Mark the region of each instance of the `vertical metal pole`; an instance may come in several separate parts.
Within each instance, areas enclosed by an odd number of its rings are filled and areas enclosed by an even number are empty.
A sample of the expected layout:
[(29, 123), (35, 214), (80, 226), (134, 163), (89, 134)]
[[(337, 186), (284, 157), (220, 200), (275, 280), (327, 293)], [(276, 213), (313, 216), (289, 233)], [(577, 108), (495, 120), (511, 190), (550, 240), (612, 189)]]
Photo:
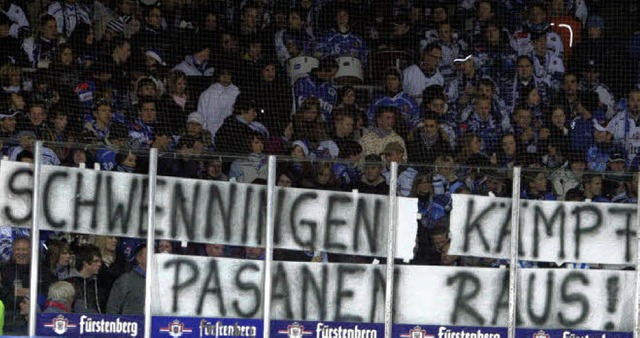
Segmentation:
[(273, 258), (273, 241), (274, 223), (275, 201), (276, 165), (276, 157), (272, 155), (268, 157), (268, 172), (267, 195), (266, 234), (263, 280), (263, 337), (270, 337), (270, 320), (272, 281), (272, 274), (271, 274)]
[(30, 300), (29, 309), (29, 323), (28, 330), (29, 336), (36, 336), (37, 307), (38, 301), (37, 295), (39, 283), (38, 284), (39, 261), (39, 235), (40, 195), (42, 156), (42, 141), (37, 141), (35, 146), (33, 178), (32, 216), (31, 233), (31, 247), (30, 270), (29, 295)]
[(396, 248), (397, 205), (397, 191), (398, 163), (393, 161), (391, 164), (389, 198), (388, 223), (387, 246), (386, 282), (385, 289), (385, 334), (384, 332), (385, 338), (392, 338), (393, 320), (394, 276), (394, 263)]
[(156, 204), (155, 201), (157, 177), (158, 148), (151, 148), (150, 151), (148, 179), (148, 200), (147, 235), (147, 258), (146, 265), (145, 292), (144, 315), (144, 338), (151, 338), (152, 319), (151, 308), (152, 285), (153, 285), (155, 273), (154, 268), (154, 254), (155, 208)]
[(518, 256), (520, 208), (520, 193), (521, 171), (521, 167), (513, 167), (512, 201), (511, 226), (510, 249), (509, 287), (509, 306), (508, 329), (508, 338), (516, 338), (516, 319), (518, 280), (518, 268), (519, 270)]
[(637, 193), (636, 198), (637, 198), (636, 207), (636, 236), (637, 234), (636, 243), (636, 284), (634, 310), (634, 325), (633, 338), (640, 338), (640, 197), (640, 178), (638, 181)]

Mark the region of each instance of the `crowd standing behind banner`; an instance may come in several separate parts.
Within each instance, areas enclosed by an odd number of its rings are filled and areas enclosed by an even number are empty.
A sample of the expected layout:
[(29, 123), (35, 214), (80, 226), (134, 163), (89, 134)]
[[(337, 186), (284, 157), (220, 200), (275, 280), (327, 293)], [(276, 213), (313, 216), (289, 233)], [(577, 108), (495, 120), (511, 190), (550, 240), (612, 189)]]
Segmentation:
[[(290, 158), (279, 165), (277, 179), (279, 186), (386, 194), (388, 188), (390, 161), (401, 161), (398, 194), (418, 198), (421, 216), (413, 264), (500, 265), (502, 261), (461, 259), (447, 254), (451, 193), (510, 197), (509, 168), (525, 166), (522, 197), (529, 199), (635, 203), (640, 156), (640, 33), (637, 6), (595, 1), (567, 0), (528, 1), (494, 0), (460, 1), (295, 1), (196, 1), (70, 0), (29, 2), (4, 0), (0, 15), (0, 131), (2, 155), (16, 161), (33, 161), (34, 141), (45, 140), (44, 164), (72, 166), (99, 164), (101, 170), (146, 173), (148, 164), (145, 154), (151, 146), (179, 157), (161, 156), (158, 175), (261, 184), (266, 181), (266, 156), (273, 154)], [(118, 302), (145, 277), (139, 240), (54, 234), (42, 241), (47, 263), (42, 265), (39, 306), (44, 311), (74, 311), (79, 306), (90, 312), (138, 312), (137, 305)], [(28, 231), (4, 228), (0, 247), (3, 264), (1, 294), (8, 331), (24, 329), (28, 274)], [(160, 252), (261, 259), (263, 249), (161, 242), (156, 249)], [(371, 262), (369, 257), (277, 250), (277, 259), (331, 262)], [(52, 293), (52, 286), (67, 279), (75, 289), (72, 303), (68, 286)], [(214, 155), (242, 156), (233, 162)], [(124, 277), (130, 290), (120, 289)], [(393, 63), (384, 57), (394, 54)]]

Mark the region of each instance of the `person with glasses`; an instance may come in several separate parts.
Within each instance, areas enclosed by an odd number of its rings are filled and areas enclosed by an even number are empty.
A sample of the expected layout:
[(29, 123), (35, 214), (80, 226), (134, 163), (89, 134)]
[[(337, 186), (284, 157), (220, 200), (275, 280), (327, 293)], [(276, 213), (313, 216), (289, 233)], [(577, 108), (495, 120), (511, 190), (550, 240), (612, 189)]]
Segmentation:
[(101, 284), (97, 277), (102, 265), (102, 261), (100, 249), (93, 245), (86, 245), (78, 250), (76, 261), (76, 270), (71, 273), (71, 277), (66, 280), (73, 285), (76, 291), (76, 295), (73, 310), (74, 313), (104, 313), (99, 304), (105, 304), (105, 299), (100, 299), (105, 293)]
[(442, 47), (437, 43), (432, 43), (427, 45), (423, 51), (421, 60), (419, 64), (415, 64), (408, 67), (403, 71), (403, 90), (415, 100), (418, 104), (422, 104), (422, 92), (427, 86), (437, 85), (444, 86), (444, 79), (439, 70), (439, 66), (442, 58)]

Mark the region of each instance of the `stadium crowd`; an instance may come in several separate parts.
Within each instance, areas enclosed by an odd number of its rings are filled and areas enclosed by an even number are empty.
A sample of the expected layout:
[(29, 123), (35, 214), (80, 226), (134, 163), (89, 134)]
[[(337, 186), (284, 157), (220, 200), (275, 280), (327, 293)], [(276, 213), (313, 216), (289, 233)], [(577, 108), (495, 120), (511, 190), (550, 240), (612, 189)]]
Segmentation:
[[(470, 0), (448, 1), (394, 0), (76, 0), (45, 1), (3, 0), (0, 15), (0, 133), (2, 155), (10, 160), (32, 162), (35, 140), (45, 141), (44, 164), (91, 167), (95, 163), (103, 170), (146, 174), (149, 148), (159, 149), (158, 175), (261, 184), (267, 182), (267, 155), (281, 155), (277, 176), (278, 186), (388, 194), (390, 162), (400, 162), (397, 194), (418, 198), (421, 216), (413, 263), (455, 265), (472, 264), (495, 265), (500, 263), (448, 256), (448, 220), (452, 192), (511, 197), (510, 169), (514, 166), (526, 167), (521, 196), (527, 199), (636, 203), (640, 152), (640, 13), (634, 1), (562, 0)], [(142, 313), (146, 250), (140, 241), (124, 238), (54, 234), (47, 241), (41, 276), (39, 305), (44, 312)], [(18, 331), (24, 328), (29, 276), (28, 230), (2, 229), (2, 284), (0, 298), (5, 304), (5, 321)], [(181, 246), (162, 240), (155, 251), (260, 259), (262, 248), (239, 248), (213, 244)], [(364, 257), (277, 250), (276, 259), (316, 261), (370, 262)]]

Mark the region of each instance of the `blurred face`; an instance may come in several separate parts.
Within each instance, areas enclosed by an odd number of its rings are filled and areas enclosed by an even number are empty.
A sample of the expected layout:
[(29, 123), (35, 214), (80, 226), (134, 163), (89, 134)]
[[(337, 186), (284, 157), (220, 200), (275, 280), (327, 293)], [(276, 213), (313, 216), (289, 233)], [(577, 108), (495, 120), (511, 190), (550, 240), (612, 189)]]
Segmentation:
[(262, 79), (267, 82), (271, 82), (275, 80), (276, 76), (276, 69), (275, 65), (269, 65), (265, 66), (262, 70)]
[(58, 259), (57, 265), (62, 266), (68, 266), (70, 262), (70, 259), (71, 255), (69, 251), (65, 250), (60, 255)]
[(115, 251), (118, 242), (117, 238), (113, 236), (110, 236), (106, 238), (105, 243), (105, 249), (109, 251)]
[(566, 117), (563, 110), (561, 109), (555, 109), (552, 113), (552, 118), (551, 116), (552, 124), (558, 128), (563, 128), (566, 122)]
[(10, 28), (8, 24), (1, 24), (0, 27), (0, 37), (4, 38), (5, 37), (9, 36), (10, 31), (9, 30)]
[(309, 122), (313, 121), (317, 118), (319, 113), (318, 108), (317, 106), (311, 106), (313, 107), (309, 107), (309, 109), (302, 111), (302, 119), (307, 122)]
[(110, 106), (108, 105), (100, 105), (94, 113), (94, 115), (96, 119), (96, 121), (102, 124), (108, 124), (111, 120), (112, 114), (112, 110)]
[(97, 275), (102, 265), (102, 262), (101, 257), (97, 256), (93, 256), (92, 260), (88, 262), (85, 262), (85, 267), (87, 271), (90, 275)]
[(121, 164), (126, 165), (124, 166), (135, 168), (136, 166), (137, 156), (134, 154), (130, 153)]
[(293, 147), (291, 151), (291, 156), (295, 158), (303, 158), (305, 157), (304, 150), (299, 146), (297, 145)]
[(29, 117), (32, 123), (32, 124), (37, 126), (42, 124), (46, 119), (46, 114), (44, 108), (39, 106), (34, 106), (30, 108), (29, 113)]
[(146, 20), (148, 25), (158, 30), (161, 26), (162, 20), (162, 14), (160, 9), (158, 8), (154, 8), (152, 9), (151, 9)]
[(54, 128), (57, 130), (62, 131), (60, 130), (65, 130), (68, 123), (68, 117), (65, 115), (59, 115), (55, 117), (54, 122)]
[(216, 30), (218, 26), (217, 18), (216, 15), (209, 13), (211, 14), (207, 15), (205, 22), (205, 30), (211, 30), (209, 31)]
[(180, 78), (176, 81), (176, 85), (175, 94), (179, 94), (178, 95), (182, 94), (186, 92), (186, 88), (187, 84), (186, 78)]
[(489, 117), (489, 115), (491, 108), (491, 104), (489, 100), (485, 99), (477, 99), (475, 105), (475, 111), (477, 114), (481, 119), (485, 119)]
[(277, 186), (282, 187), (291, 187), (292, 185), (292, 181), (287, 175), (283, 174), (282, 174), (278, 177), (277, 182)]
[(434, 22), (442, 22), (446, 20), (447, 18), (447, 13), (445, 9), (441, 7), (440, 7), (433, 9), (432, 17)]
[(478, 137), (473, 137), (472, 141), (471, 139), (470, 147), (471, 153), (475, 154), (480, 152), (481, 150), (481, 143)]
[(546, 35), (543, 36), (533, 41), (534, 52), (538, 55), (545, 55), (547, 50)]
[(255, 28), (257, 25), (258, 16), (258, 12), (257, 8), (247, 8), (244, 13), (243, 16), (243, 21), (246, 26), (250, 28)]
[(218, 81), (222, 86), (227, 87), (232, 84), (232, 75), (228, 73), (224, 73), (219, 76)]
[(171, 140), (170, 136), (166, 135), (156, 135), (156, 137), (153, 143), (153, 148), (157, 148), (159, 150), (167, 150), (171, 141)]
[(1, 120), (0, 119), (0, 124), (5, 131), (15, 131), (17, 122), (15, 117), (7, 117)]
[(531, 114), (529, 110), (523, 109), (519, 109), (518, 111), (517, 109), (515, 116), (515, 120), (516, 124), (520, 127), (529, 127), (531, 124)]
[(386, 78), (386, 86), (389, 91), (393, 93), (395, 93), (399, 92), (401, 88), (401, 84), (400, 80), (397, 76), (393, 75), (387, 75)]
[(493, 15), (492, 11), (491, 4), (487, 2), (482, 2), (478, 4), (477, 11), (477, 16), (479, 21), (486, 21), (490, 19)]
[(356, 94), (353, 90), (349, 90), (343, 95), (342, 99), (343, 103), (347, 105), (354, 105), (356, 100)]
[(190, 135), (194, 136), (199, 134), (203, 129), (201, 124), (194, 122), (188, 122), (187, 125), (187, 133)]
[(157, 114), (156, 110), (155, 103), (151, 102), (144, 102), (140, 110), (140, 117), (143, 122), (148, 123), (155, 123)]
[(423, 121), (425, 135), (430, 138), (434, 138), (438, 136), (438, 121), (436, 120), (424, 120), (424, 123)]
[(251, 151), (254, 153), (258, 154), (262, 153), (264, 148), (264, 144), (262, 140), (254, 137), (252, 141), (251, 142)]
[(442, 57), (442, 51), (439, 49), (435, 48), (430, 51), (425, 50), (422, 57), (422, 65), (424, 69), (425, 69), (429, 72), (433, 71), (437, 68), (441, 61)]
[(50, 40), (54, 40), (57, 36), (58, 35), (56, 22), (55, 20), (48, 20), (41, 28), (42, 36), (47, 39)]
[(297, 13), (291, 13), (289, 16), (289, 29), (294, 30), (298, 30), (302, 28), (303, 26), (303, 22), (299, 14)]
[(484, 34), (486, 41), (490, 43), (491, 44), (497, 44), (500, 40), (500, 32), (499, 28), (494, 25), (490, 25), (488, 26), (487, 26)]
[(586, 187), (592, 195), (596, 196), (601, 195), (602, 191), (602, 179), (599, 177), (595, 177), (591, 179), (591, 180), (586, 186)]
[(532, 184), (533, 188), (538, 191), (543, 192), (547, 190), (547, 179), (545, 174), (541, 172), (537, 174), (531, 184)]
[(540, 104), (541, 103), (541, 99), (539, 93), (537, 89), (535, 89), (531, 91), (528, 96), (528, 101), (529, 105), (534, 106), (536, 106)]
[(628, 108), (630, 112), (636, 114), (640, 114), (640, 91), (634, 91), (629, 94), (628, 104)]
[(14, 242), (13, 249), (13, 256), (16, 263), (20, 265), (24, 265), (29, 264), (30, 260), (30, 243), (26, 240), (20, 240)]
[(531, 63), (528, 59), (524, 58), (523, 58), (518, 61), (517, 66), (517, 74), (520, 79), (524, 80), (528, 80), (532, 78), (533, 72), (533, 68)]
[(128, 60), (131, 54), (131, 45), (127, 42), (126, 42), (121, 45), (115, 49), (116, 54), (117, 58), (121, 61), (125, 61)]
[(395, 116), (394, 112), (386, 111), (380, 114), (377, 119), (377, 127), (383, 130), (385, 130), (389, 131), (394, 129), (395, 123)]
[[(612, 162), (609, 162), (609, 167), (611, 171), (620, 172), (624, 171), (625, 169), (625, 161), (616, 161)], [(637, 188), (637, 184), (635, 187)]]
[(211, 161), (207, 167), (207, 172), (209, 176), (214, 177), (219, 177), (222, 173), (222, 163), (219, 161)]
[(368, 182), (373, 182), (378, 179), (381, 175), (383, 169), (382, 169), (381, 165), (376, 164), (374, 165), (369, 165), (365, 166), (365, 177)]
[(418, 183), (417, 188), (417, 192), (420, 194), (427, 194), (431, 193), (432, 189), (432, 183), (430, 180), (426, 179), (423, 179)]
[(589, 27), (587, 31), (588, 33), (589, 38), (594, 39), (600, 38), (602, 35), (602, 29), (601, 29), (597, 27)]
[(336, 22), (338, 26), (344, 26), (349, 24), (349, 16), (348, 12), (344, 10), (340, 10), (336, 15)]
[(446, 42), (450, 42), (452, 39), (452, 30), (451, 25), (447, 23), (448, 24), (441, 24), (438, 30), (438, 34), (440, 39)]
[(485, 85), (481, 84), (478, 87), (479, 91), (479, 95), (482, 97), (491, 99), (493, 95), (493, 87), (489, 85)]
[(509, 136), (505, 136), (502, 140), (502, 148), (505, 154), (509, 156), (514, 156), (516, 152), (516, 141), (513, 135), (507, 135)]
[(338, 136), (343, 137), (350, 135), (353, 131), (354, 123), (353, 118), (343, 116), (343, 117), (337, 119), (335, 125), (336, 133)]
[(532, 23), (539, 24), (545, 22), (547, 14), (546, 13), (543, 9), (538, 6), (533, 6), (532, 9), (530, 16), (530, 21), (531, 19)]
[(220, 244), (206, 244), (205, 249), (207, 256), (212, 257), (224, 257), (224, 250), (225, 246)]
[(86, 154), (84, 150), (78, 149), (80, 150), (75, 150), (73, 153), (73, 159), (75, 164), (85, 163), (87, 162), (87, 158)]
[(61, 56), (61, 63), (65, 65), (71, 65), (73, 62), (73, 51), (69, 48), (65, 48), (61, 53), (60, 58)]
[(445, 112), (446, 104), (444, 100), (442, 99), (435, 99), (433, 100), (427, 104), (427, 107), (432, 111), (436, 113), (440, 116), (444, 114)]
[(147, 250), (146, 248), (142, 248), (138, 254), (136, 255), (136, 259), (138, 263), (138, 265), (144, 268), (145, 266), (146, 268), (147, 258)]
[(566, 94), (573, 95), (577, 94), (578, 88), (578, 82), (576, 76), (572, 74), (570, 74), (564, 77), (563, 88)]
[(401, 163), (403, 160), (403, 158), (404, 152), (393, 151), (391, 152), (387, 152), (385, 155), (385, 162), (389, 164), (393, 162)]

